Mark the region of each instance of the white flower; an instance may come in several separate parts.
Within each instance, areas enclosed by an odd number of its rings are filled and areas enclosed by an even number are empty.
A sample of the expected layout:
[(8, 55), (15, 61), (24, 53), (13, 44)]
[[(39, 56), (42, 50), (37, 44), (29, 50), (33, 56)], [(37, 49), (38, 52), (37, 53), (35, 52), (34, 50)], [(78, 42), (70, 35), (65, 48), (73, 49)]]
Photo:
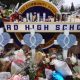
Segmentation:
[(76, 57), (73, 55), (72, 56), (70, 59), (73, 65), (74, 64), (78, 61), (77, 60)]
[(50, 62), (49, 58), (45, 58), (45, 62), (48, 63)]
[(53, 59), (50, 63), (50, 65), (54, 65), (54, 61)]
[(43, 65), (44, 64), (47, 62), (43, 61)]

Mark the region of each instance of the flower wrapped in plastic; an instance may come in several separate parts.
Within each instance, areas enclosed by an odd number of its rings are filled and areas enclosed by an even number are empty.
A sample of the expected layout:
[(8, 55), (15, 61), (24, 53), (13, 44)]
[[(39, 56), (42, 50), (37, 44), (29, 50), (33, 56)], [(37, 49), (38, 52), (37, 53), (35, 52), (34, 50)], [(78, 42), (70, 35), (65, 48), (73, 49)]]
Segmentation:
[(23, 76), (19, 74), (20, 75), (14, 75), (9, 79), (7, 80), (29, 80), (29, 75), (25, 76)]

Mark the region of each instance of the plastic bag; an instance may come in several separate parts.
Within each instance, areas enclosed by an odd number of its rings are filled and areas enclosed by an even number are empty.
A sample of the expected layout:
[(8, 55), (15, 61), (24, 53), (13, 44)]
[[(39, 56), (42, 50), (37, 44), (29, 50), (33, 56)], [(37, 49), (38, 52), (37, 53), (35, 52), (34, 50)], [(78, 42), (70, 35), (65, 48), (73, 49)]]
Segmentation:
[(11, 77), (11, 76), (10, 72), (0, 72), (0, 80), (6, 80)]
[(45, 68), (45, 73), (46, 77), (48, 80), (51, 79), (52, 71), (52, 70)]
[(67, 64), (66, 62), (55, 59), (51, 61), (51, 64), (54, 64), (56, 71), (57, 71), (63, 75), (64, 76), (71, 76), (72, 75), (72, 71), (71, 70)]
[(29, 80), (29, 75), (25, 76), (24, 77), (23, 75), (22, 80)]
[(25, 76), (23, 76), (19, 74), (20, 75), (14, 75), (9, 79), (7, 80), (29, 80), (29, 75)]
[(17, 63), (12, 62), (11, 67), (11, 74), (15, 74), (20, 71), (21, 71), (22, 68), (16, 64)]
[(22, 49), (21, 49), (19, 50), (18, 50), (14, 52), (15, 56), (15, 60), (18, 61), (22, 62), (20, 63), (25, 62), (26, 58)]

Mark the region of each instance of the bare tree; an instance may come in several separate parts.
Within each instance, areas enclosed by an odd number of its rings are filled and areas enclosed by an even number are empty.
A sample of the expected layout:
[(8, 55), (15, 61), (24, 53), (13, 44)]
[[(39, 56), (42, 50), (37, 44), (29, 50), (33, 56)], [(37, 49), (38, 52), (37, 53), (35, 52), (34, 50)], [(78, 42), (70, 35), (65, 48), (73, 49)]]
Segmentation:
[(48, 0), (50, 1), (57, 6), (61, 6), (64, 1), (65, 0)]

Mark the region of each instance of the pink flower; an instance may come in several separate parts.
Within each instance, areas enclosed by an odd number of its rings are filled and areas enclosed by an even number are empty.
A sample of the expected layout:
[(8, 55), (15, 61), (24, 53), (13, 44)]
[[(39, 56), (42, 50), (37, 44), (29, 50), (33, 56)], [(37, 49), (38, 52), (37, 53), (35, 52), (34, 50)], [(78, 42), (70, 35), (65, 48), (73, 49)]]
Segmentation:
[(7, 80), (22, 80), (22, 79), (21, 75), (16, 75), (14, 76), (13, 76), (9, 79)]
[(14, 80), (21, 80), (21, 76), (17, 75), (15, 75), (13, 79)]

